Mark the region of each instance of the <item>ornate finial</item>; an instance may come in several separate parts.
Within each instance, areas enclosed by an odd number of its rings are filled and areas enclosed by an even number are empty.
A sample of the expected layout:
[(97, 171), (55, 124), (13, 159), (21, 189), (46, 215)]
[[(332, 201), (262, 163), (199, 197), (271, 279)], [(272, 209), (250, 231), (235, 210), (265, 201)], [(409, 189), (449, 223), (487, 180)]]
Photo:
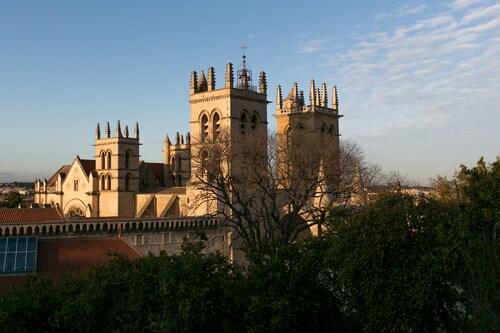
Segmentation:
[(171, 142), (167, 133), (164, 141), (164, 142), (168, 144), (169, 145), (171, 145)]
[(128, 125), (125, 126), (124, 134), (125, 138), (129, 138), (129, 132)]
[(338, 110), (338, 103), (337, 88), (338, 87), (334, 86), (332, 92), (332, 109), (337, 110)]
[(233, 66), (230, 62), (226, 66), (225, 88), (233, 88), (234, 79)]
[(298, 90), (298, 86), (297, 82), (294, 82), (293, 87), (293, 101), (296, 102), (298, 101), (299, 95)]
[(279, 110), (283, 108), (283, 101), (281, 87), (280, 85), (277, 86), (276, 99), (276, 109)]
[(214, 69), (213, 67), (209, 67), (208, 72), (208, 91), (216, 90), (215, 89), (215, 78)]
[(116, 137), (121, 138), (123, 137), (121, 130), (120, 120), (117, 121), (116, 130)]
[(110, 133), (110, 126), (108, 121), (106, 124), (106, 131), (105, 129), (106, 134), (106, 138), (110, 138), (111, 134)]
[(191, 137), (189, 132), (187, 132), (186, 137), (186, 144), (189, 146), (190, 145)]
[(197, 88), (198, 84), (197, 74), (196, 71), (192, 71), (191, 75), (190, 86), (190, 93), (193, 94), (197, 92)]
[(97, 124), (96, 131), (95, 136), (96, 134), (96, 140), (100, 139), (101, 132), (100, 131), (100, 126), (98, 122)]
[(267, 95), (267, 82), (266, 75), (264, 71), (262, 71), (261, 73), (260, 71), (259, 82), (259, 92), (264, 95)]
[(139, 139), (139, 127), (138, 122), (136, 122), (134, 131), (134, 135), (135, 139)]
[(243, 62), (241, 70), (238, 70), (238, 80), (239, 80), (238, 84), (238, 88), (243, 90), (247, 90), (251, 84), (252, 79), (252, 75), (251, 70), (248, 70), (246, 66), (246, 57), (245, 52), (246, 46), (243, 44), (241, 48), (243, 53), (242, 58)]
[(320, 92), (319, 88), (316, 88), (315, 91), (315, 106), (319, 106), (320, 104)]
[(303, 90), (300, 90), (299, 95), (299, 103), (302, 107), (303, 106), (305, 105), (304, 94)]
[(207, 91), (207, 80), (206, 80), (204, 72), (202, 71), (200, 75), (200, 78), (198, 83), (197, 92)]
[(179, 132), (176, 132), (175, 141), (175, 145), (179, 145), (180, 141), (180, 139)]
[(315, 86), (315, 82), (316, 81), (312, 80), (310, 82), (310, 94), (309, 92), (310, 105), (313, 106), (315, 105), (315, 93), (316, 89)]
[(182, 135), (180, 136), (181, 140), (181, 144), (184, 145), (184, 136)]
[(327, 94), (326, 83), (323, 82), (321, 88), (321, 106), (323, 107), (327, 107), (328, 105), (328, 99)]

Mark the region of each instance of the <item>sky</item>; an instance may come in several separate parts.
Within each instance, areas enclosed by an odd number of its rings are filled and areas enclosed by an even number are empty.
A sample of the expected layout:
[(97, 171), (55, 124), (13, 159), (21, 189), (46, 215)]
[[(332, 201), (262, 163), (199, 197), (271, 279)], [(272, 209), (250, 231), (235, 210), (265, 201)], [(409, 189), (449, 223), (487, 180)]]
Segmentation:
[[(211, 66), (215, 67), (216, 89), (223, 86), (226, 63), (231, 62), (237, 67), (241, 64), (242, 44), (246, 45), (247, 63), (255, 73), (266, 71), (268, 84), (268, 114), (274, 114), (276, 86), (281, 85), (285, 96), (295, 81), (307, 95), (310, 79), (338, 88), (341, 139), (352, 140), (361, 146), (368, 161), (380, 165), (385, 172), (396, 171), (422, 184), (438, 175), (452, 176), (462, 163), (472, 167), (481, 155), (491, 163), (500, 153), (500, 2), (485, 0), (381, 1), (209, 1), (112, 1), (38, 1), (0, 0), (0, 182), (21, 181), (48, 178), (62, 165), (71, 163), (76, 155), (84, 159), (94, 159), (95, 126), (109, 121), (113, 130), (117, 120), (131, 129), (139, 122), (142, 160), (161, 163), (163, 141), (167, 132), (172, 138), (177, 131), (184, 134), (189, 130), (189, 81), (191, 71), (201, 72)], [(269, 128), (275, 129), (275, 118), (269, 117)]]

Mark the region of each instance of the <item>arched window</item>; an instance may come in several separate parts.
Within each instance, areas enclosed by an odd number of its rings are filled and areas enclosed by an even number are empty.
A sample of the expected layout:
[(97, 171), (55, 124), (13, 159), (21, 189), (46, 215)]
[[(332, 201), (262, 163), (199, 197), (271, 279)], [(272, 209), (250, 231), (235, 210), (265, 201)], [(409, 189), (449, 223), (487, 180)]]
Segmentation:
[(170, 186), (175, 186), (175, 179), (174, 175), (171, 175), (170, 178)]
[(111, 153), (109, 150), (107, 153), (107, 169), (111, 169)]
[(255, 112), (252, 116), (251, 124), (252, 130), (255, 130), (258, 124), (258, 117), (256, 113)]
[(178, 187), (182, 186), (182, 177), (181, 175), (177, 175), (177, 180), (176, 182)]
[(102, 174), (100, 178), (101, 186), (101, 190), (105, 190), (106, 189), (105, 184), (105, 176), (103, 175)]
[(128, 173), (125, 177), (125, 190), (129, 190), (130, 188), (131, 179), (131, 175), (129, 174)]
[(107, 181), (106, 188), (107, 190), (111, 190), (111, 175), (107, 175)]
[(302, 124), (298, 124), (296, 128), (296, 129), (300, 131), (304, 130), (304, 128)]
[(177, 166), (176, 164), (177, 170), (175, 171), (180, 172), (182, 171), (182, 160), (181, 156), (177, 156)]
[(241, 133), (244, 133), (246, 128), (247, 119), (247, 115), (245, 111), (243, 111), (240, 118), (241, 129)]
[(74, 191), (77, 192), (78, 190), (78, 184), (79, 186), (78, 182), (78, 179), (74, 179)]
[(132, 154), (130, 150), (127, 150), (125, 157), (125, 169), (130, 169), (131, 156)]
[(213, 137), (214, 141), (219, 135), (220, 133), (220, 116), (218, 112), (216, 112), (213, 116), (212, 122), (213, 126)]
[(323, 122), (321, 129), (321, 133), (326, 133), (327, 129), (326, 123), (325, 125)]
[(66, 215), (66, 218), (71, 219), (80, 219), (85, 217), (85, 212), (79, 207), (72, 207), (70, 209)]
[(208, 121), (208, 117), (205, 113), (202, 117), (201, 124), (201, 137), (203, 143), (206, 139), (207, 139), (209, 131)]
[(333, 135), (334, 133), (335, 135), (335, 131), (333, 125), (331, 125), (329, 129), (328, 133)]
[(291, 144), (292, 134), (292, 129), (293, 128), (289, 127), (286, 130), (286, 134), (285, 132), (286, 138), (286, 142), (287, 146)]
[(101, 169), (105, 169), (105, 155), (103, 151), (102, 153), (101, 151), (100, 156)]

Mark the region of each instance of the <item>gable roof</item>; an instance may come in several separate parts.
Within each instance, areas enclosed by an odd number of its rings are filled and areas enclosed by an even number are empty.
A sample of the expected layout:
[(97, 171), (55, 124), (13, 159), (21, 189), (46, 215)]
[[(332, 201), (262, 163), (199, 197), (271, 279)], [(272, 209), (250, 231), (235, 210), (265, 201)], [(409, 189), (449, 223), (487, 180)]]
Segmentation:
[(162, 163), (153, 163), (142, 161), (140, 161), (140, 165), (145, 165), (152, 173), (158, 181), (162, 186), (165, 186), (164, 177), (164, 164)]
[(80, 162), (87, 176), (89, 176), (91, 172), (95, 170), (95, 160), (85, 159), (80, 159)]
[(63, 174), (65, 176), (68, 172), (71, 166), (72, 165), (63, 165), (62, 167), (51, 176), (47, 182), (47, 186), (50, 187), (56, 186), (55, 185), (56, 181), (59, 175), (59, 174)]
[(0, 223), (23, 222), (35, 222), (52, 221), (63, 220), (63, 218), (59, 212), (56, 208), (16, 208), (12, 209), (0, 209)]

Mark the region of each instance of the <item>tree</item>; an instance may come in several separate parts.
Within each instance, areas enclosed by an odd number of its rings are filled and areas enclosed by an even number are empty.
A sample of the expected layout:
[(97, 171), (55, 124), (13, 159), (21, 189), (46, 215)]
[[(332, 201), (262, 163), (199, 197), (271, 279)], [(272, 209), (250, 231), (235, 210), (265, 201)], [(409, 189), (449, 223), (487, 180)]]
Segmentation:
[(340, 304), (334, 287), (337, 283), (336, 278), (327, 264), (327, 254), (329, 250), (330, 243), (321, 237), (311, 237), (304, 240), (299, 240), (293, 243), (285, 243), (277, 241), (263, 241), (263, 255), (249, 256), (249, 265), (246, 272), (246, 284), (244, 289), (247, 297), (244, 315), (246, 332), (351, 332), (350, 327), (341, 313)]
[(367, 189), (374, 186), (379, 185), (383, 182), (384, 177), (381, 171), (381, 167), (375, 164), (369, 163), (365, 158), (362, 148), (355, 142), (348, 139), (340, 140), (339, 159), (339, 179), (338, 190), (346, 205), (353, 202), (350, 200), (356, 197), (355, 204), (364, 206), (368, 204)]
[(22, 196), (17, 192), (16, 192), (13, 191), (8, 193), (5, 199), (6, 206), (9, 208), (17, 208), (18, 206), (22, 201)]
[(430, 199), (418, 199), (399, 193), (381, 195), (376, 203), (356, 214), (333, 222), (331, 265), (333, 271), (337, 272), (339, 281), (337, 288), (346, 315), (359, 324), (362, 331), (371, 332), (405, 332), (454, 331), (462, 319), (455, 284), (455, 273), (460, 262), (460, 245), (456, 240), (459, 235), (450, 216), (452, 212), (442, 209), (439, 203)]
[[(278, 238), (285, 242), (292, 242), (304, 232), (321, 223), (333, 202), (334, 190), (332, 186), (338, 179), (338, 153), (327, 136), (310, 137), (299, 133), (284, 138), (272, 133), (267, 136), (247, 134), (237, 142), (230, 134), (222, 132), (215, 139), (197, 143), (199, 153), (192, 157), (194, 168), (193, 183), (197, 194), (192, 206), (202, 214), (214, 215), (224, 218), (223, 227), (230, 227), (249, 249), (258, 251), (260, 241)], [(206, 210), (200, 212), (200, 206)]]

